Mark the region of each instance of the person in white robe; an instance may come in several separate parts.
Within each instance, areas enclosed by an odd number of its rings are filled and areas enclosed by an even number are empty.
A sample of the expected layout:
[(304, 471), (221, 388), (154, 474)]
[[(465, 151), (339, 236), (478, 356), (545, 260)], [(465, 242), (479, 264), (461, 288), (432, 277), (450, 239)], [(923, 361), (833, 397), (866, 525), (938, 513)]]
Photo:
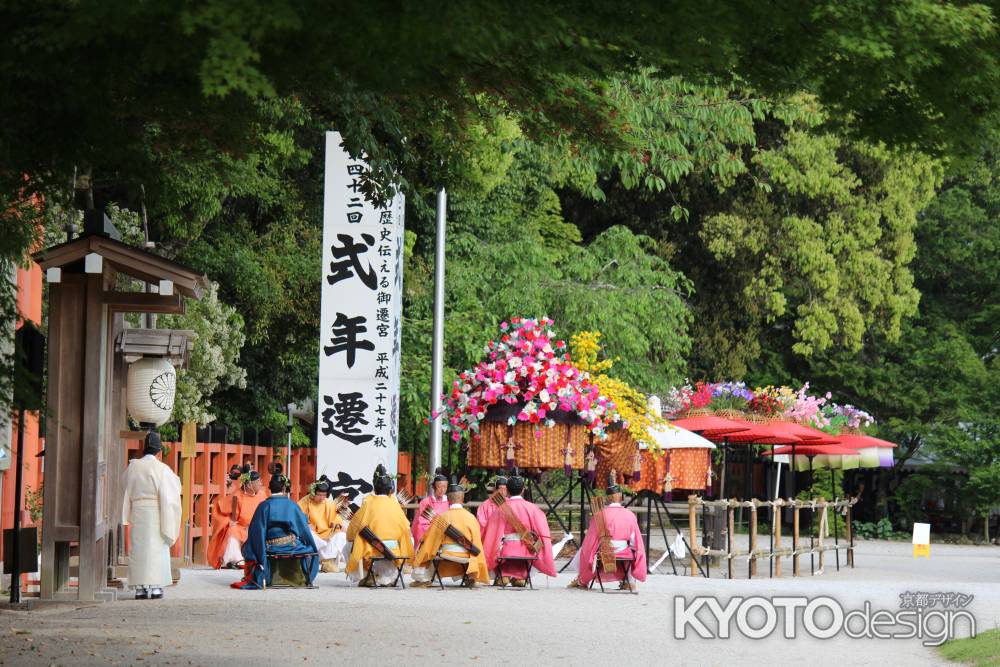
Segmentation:
[(163, 597), (163, 588), (171, 584), (170, 549), (179, 536), (181, 519), (181, 486), (179, 478), (169, 467), (156, 458), (163, 448), (158, 433), (150, 432), (146, 438), (142, 457), (131, 461), (125, 473), (125, 490), (122, 519), (124, 524), (130, 526), (128, 584), (134, 588), (136, 599), (158, 599)]

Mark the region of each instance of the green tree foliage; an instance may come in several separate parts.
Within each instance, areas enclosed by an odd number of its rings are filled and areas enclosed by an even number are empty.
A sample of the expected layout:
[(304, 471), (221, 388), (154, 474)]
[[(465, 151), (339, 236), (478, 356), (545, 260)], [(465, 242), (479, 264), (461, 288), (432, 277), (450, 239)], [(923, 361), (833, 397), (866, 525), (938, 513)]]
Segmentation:
[[(829, 130), (827, 114), (812, 96), (801, 95), (765, 102), (733, 89), (721, 96), (717, 90), (685, 86), (672, 108), (695, 108), (697, 123), (682, 130), (662, 116), (647, 117), (639, 130), (651, 158), (638, 160), (650, 171), (657, 162), (684, 166), (658, 185), (645, 185), (654, 172), (637, 179), (628, 163), (614, 161), (613, 179), (604, 179), (610, 207), (579, 199), (570, 204), (571, 215), (591, 231), (619, 221), (662, 242), (671, 264), (694, 282), (694, 337), (698, 342), (690, 365), (696, 376), (742, 377), (761, 356), (769, 339), (778, 338), (796, 354), (806, 356), (832, 349), (858, 349), (866, 335), (878, 332), (897, 339), (903, 318), (914, 314), (918, 297), (909, 268), (915, 249), (913, 234), (918, 212), (931, 199), (939, 174), (934, 162), (922, 156), (845, 138)], [(651, 156), (683, 139), (719, 146), (717, 151), (689, 148), (674, 154), (701, 155), (700, 159), (657, 160)], [(768, 378), (782, 384), (788, 377)], [(654, 98), (664, 94), (654, 86)]]
[[(706, 217), (699, 235), (731, 290), (707, 295), (699, 330), (721, 341), (761, 340), (773, 325), (789, 326), (793, 352), (806, 356), (834, 348), (859, 349), (865, 334), (876, 330), (890, 340), (898, 340), (902, 319), (914, 314), (919, 297), (908, 266), (915, 252), (913, 233), (919, 211), (930, 201), (937, 176), (933, 163), (917, 156), (895, 154), (887, 149), (792, 125), (774, 147), (762, 147), (751, 160), (750, 172), (766, 189), (743, 189), (726, 210)], [(743, 312), (745, 317), (738, 332), (711, 317), (720, 299), (732, 300), (725, 312)], [(717, 360), (733, 359), (733, 367), (717, 369), (741, 376), (733, 350), (724, 343), (707, 351)], [(750, 359), (760, 348), (748, 341)]]

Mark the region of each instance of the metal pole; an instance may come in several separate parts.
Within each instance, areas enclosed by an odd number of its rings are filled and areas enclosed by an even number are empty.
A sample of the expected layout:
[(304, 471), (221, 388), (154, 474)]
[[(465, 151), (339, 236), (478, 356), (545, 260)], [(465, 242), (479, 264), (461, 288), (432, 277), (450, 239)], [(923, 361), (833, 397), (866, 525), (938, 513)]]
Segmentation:
[(16, 604), (20, 602), (21, 587), (20, 536), (23, 459), (24, 435), (24, 424), (25, 412), (22, 406), (18, 412), (17, 443), (14, 498), (14, 505), (12, 555), (12, 569), (10, 589), (10, 604)]
[[(434, 306), (432, 365), (432, 415), (440, 415), (441, 407), (443, 360), (445, 288), (445, 244), (447, 195), (445, 189), (441, 187), (437, 196), (436, 226)], [(441, 429), (438, 417), (431, 422), (428, 470), (433, 475), (435, 470), (441, 466)]]
[(286, 406), (287, 410), (287, 425), (286, 429), (287, 447), (286, 467), (288, 480), (290, 487), (292, 484), (292, 441), (293, 419), (293, 411), (296, 404), (290, 403)]

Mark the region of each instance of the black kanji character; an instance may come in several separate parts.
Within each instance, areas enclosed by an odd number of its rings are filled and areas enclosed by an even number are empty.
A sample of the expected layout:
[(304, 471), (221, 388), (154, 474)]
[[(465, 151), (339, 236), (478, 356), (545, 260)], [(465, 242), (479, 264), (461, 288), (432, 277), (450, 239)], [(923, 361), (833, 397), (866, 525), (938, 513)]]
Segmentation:
[[(341, 471), (337, 473), (337, 478), (332, 480), (332, 488), (330, 492), (330, 497), (335, 498), (342, 494), (346, 494), (351, 503), (360, 495), (370, 493), (373, 489), (371, 483), (362, 478), (353, 479), (349, 474)], [(357, 509), (356, 505), (353, 509)]]
[(357, 350), (363, 350), (374, 351), (375, 347), (373, 342), (366, 340), (359, 340), (358, 336), (367, 331), (366, 323), (367, 319), (363, 316), (349, 318), (342, 313), (338, 312), (332, 329), (331, 345), (323, 347), (327, 357), (340, 352), (346, 352), (347, 367), (352, 368), (354, 364)]
[(368, 234), (361, 234), (361, 238), (365, 243), (355, 243), (352, 234), (338, 234), (337, 239), (343, 246), (331, 245), (331, 255), (338, 260), (330, 263), (330, 273), (327, 277), (328, 284), (333, 285), (340, 281), (356, 276), (371, 290), (375, 290), (377, 286), (377, 275), (369, 262), (366, 268), (362, 266), (360, 255), (365, 252), (374, 245), (374, 238)]
[(357, 426), (370, 424), (365, 418), (364, 411), (368, 408), (368, 404), (364, 401), (360, 392), (338, 393), (336, 402), (331, 396), (324, 395), (323, 400), (328, 407), (322, 411), (323, 428), (321, 432), (325, 435), (332, 435), (338, 437), (355, 445), (360, 445), (373, 439), (374, 435), (365, 433)]

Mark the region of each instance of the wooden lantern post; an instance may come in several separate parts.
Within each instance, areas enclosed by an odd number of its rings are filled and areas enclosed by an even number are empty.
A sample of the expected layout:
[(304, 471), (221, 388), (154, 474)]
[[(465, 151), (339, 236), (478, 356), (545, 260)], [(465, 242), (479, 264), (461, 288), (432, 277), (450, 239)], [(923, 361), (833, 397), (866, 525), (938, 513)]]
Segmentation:
[[(146, 353), (167, 357), (180, 364), (188, 355), (191, 333), (126, 328), (123, 313), (184, 313), (184, 298), (199, 298), (208, 281), (204, 275), (150, 252), (119, 242), (116, 230), (102, 210), (86, 211), (83, 236), (34, 254), (49, 283), (47, 412), (41, 572), (41, 598), (48, 599), (94, 600), (115, 598), (115, 589), (108, 585), (114, 578), (113, 554), (117, 553), (123, 494), (124, 451), (119, 432), (126, 428), (125, 388), (127, 373), (126, 342), (134, 359)], [(156, 292), (125, 292), (116, 290), (120, 273), (158, 287)], [(71, 571), (70, 558), (73, 549), (78, 553), (78, 565)], [(75, 589), (68, 584), (74, 573), (79, 581)], [(131, 336), (142, 331), (146, 336)]]

